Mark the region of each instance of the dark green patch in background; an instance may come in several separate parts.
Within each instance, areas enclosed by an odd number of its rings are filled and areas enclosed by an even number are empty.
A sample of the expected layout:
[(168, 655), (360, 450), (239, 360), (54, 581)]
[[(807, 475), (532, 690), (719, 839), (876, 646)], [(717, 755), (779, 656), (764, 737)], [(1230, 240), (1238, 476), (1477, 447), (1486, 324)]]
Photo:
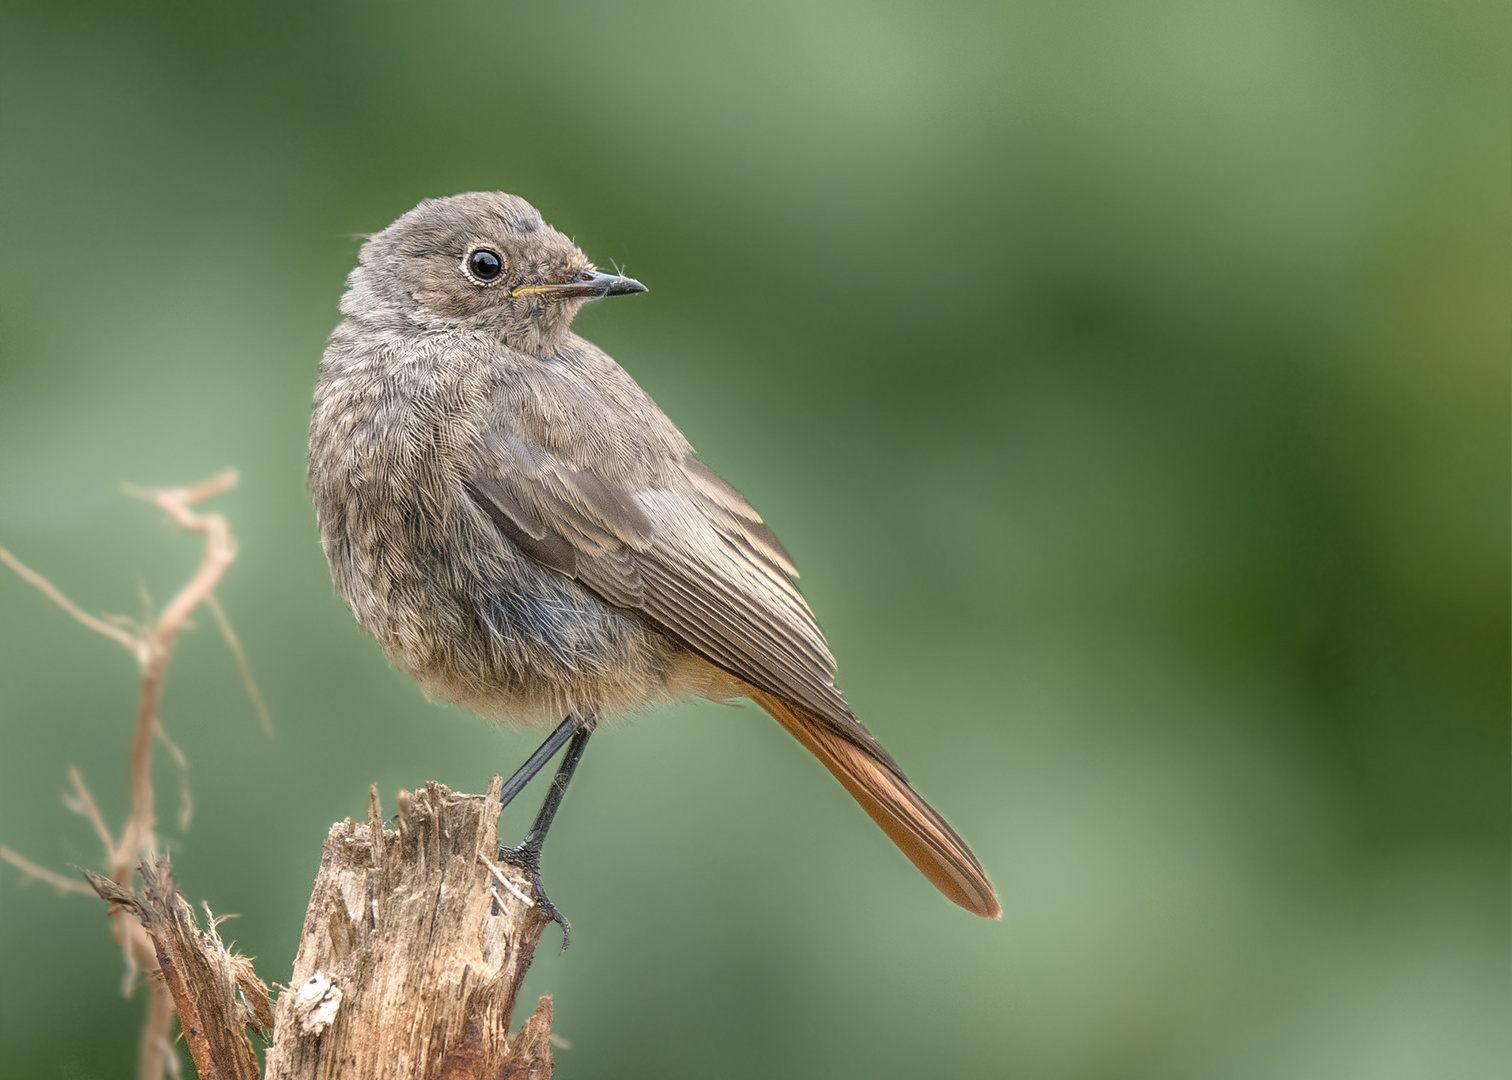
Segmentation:
[[(225, 927), (269, 979), (286, 979), (326, 826), (427, 777), (477, 791), (534, 743), (425, 702), (358, 631), (330, 587), (303, 487), (305, 425), (315, 366), (358, 242), (424, 197), (495, 186), (526, 196), (604, 266), (616, 260), (653, 291), (585, 312), (577, 327), (620, 359), (786, 540), (841, 663), (840, 680), (859, 713), (975, 847), (1003, 893), (1003, 923), (974, 921), (937, 896), (806, 755), (757, 712), (690, 704), (597, 739), (545, 857), (553, 896), (575, 922), (572, 952), (539, 960), (526, 992), (556, 994), (562, 1077), (1492, 1077), (1507, 1060), (1507, 15), (1500, 5), (1384, 4), (505, 4), (5, 5), (0, 34), (0, 541), (92, 609), (137, 613), (136, 571), (161, 602), (188, 572), (197, 548), (115, 485), (183, 483), (234, 463), (244, 483), (221, 501), (243, 550), (219, 595), (245, 641), (279, 731), (265, 742), (211, 626), (184, 639), (169, 684), (163, 722), (192, 761), (198, 814), (187, 835), (165, 827), (184, 891), (243, 917)], [(119, 818), (135, 682), (130, 660), (0, 574), (0, 841), (52, 866), (98, 862), (90, 831), (56, 800), (71, 762)], [(96, 903), (27, 889), (0, 867), (0, 1076), (128, 1076), (143, 1004), (118, 998), (119, 961)], [(173, 781), (165, 761), (158, 782), (171, 821)]]

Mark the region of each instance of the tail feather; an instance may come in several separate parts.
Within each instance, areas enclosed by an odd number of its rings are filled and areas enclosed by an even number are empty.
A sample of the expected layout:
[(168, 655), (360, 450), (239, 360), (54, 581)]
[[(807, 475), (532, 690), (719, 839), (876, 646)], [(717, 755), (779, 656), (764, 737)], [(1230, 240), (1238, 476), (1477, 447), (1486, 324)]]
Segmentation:
[(1001, 918), (1002, 909), (980, 863), (962, 839), (904, 779), (854, 743), (844, 738), (817, 715), (754, 687), (746, 686), (743, 691), (819, 759), (914, 865), (950, 900), (974, 914), (993, 919)]

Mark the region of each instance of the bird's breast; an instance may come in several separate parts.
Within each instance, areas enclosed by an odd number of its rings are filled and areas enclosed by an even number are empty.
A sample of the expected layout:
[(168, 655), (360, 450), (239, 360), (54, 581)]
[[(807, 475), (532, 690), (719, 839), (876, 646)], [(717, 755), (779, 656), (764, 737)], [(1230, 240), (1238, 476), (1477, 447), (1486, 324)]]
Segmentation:
[[(459, 355), (405, 356), (392, 352), (339, 357), (323, 366), (312, 417), (310, 479), (331, 574), (361, 625), (375, 636), (393, 662), (416, 678), (429, 695), (465, 705), (482, 715), (529, 723), (549, 723), (576, 709), (602, 714), (635, 707), (668, 695), (687, 651), (561, 574), (538, 564), (513, 545), (471, 499), (466, 480), (487, 443), (485, 435), (526, 415), (500, 414), (499, 373)], [(543, 381), (519, 380), (515, 386), (527, 396), (566, 400)]]

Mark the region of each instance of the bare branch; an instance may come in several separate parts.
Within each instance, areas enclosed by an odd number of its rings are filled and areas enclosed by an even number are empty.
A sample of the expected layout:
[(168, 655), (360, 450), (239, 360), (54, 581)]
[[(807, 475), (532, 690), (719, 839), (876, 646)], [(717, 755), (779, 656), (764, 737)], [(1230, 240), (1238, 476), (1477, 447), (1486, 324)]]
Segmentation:
[[(161, 1040), (166, 1052), (164, 1057), (167, 1067), (167, 1071), (171, 1080), (182, 1080), (183, 1073), (181, 1060), (168, 1036), (171, 1031), (172, 1014), (170, 1014), (169, 1020), (162, 1033)], [(171, 995), (167, 995), (165, 989), (164, 994), (169, 997), (171, 1002)]]
[[(158, 976), (168, 976), (146, 929), (122, 903), (140, 859), (156, 849), (154, 795), (151, 772), (153, 739), (160, 740), (181, 771), (179, 828), (188, 828), (191, 806), (186, 755), (164, 732), (158, 715), (168, 667), (179, 631), (192, 627), (191, 616), (198, 606), (208, 603), (233, 654), (264, 729), (271, 731), (266, 708), (253, 680), (245, 653), (213, 591), (236, 556), (236, 542), (223, 515), (195, 513), (193, 505), (236, 484), (237, 472), (228, 470), (196, 486), (150, 491), (127, 486), (129, 493), (151, 501), (181, 527), (204, 537), (204, 551), (192, 577), (156, 616), (144, 583), (137, 579), (143, 607), (142, 623), (118, 616), (95, 617), (84, 611), (52, 583), (1, 547), (0, 560), (80, 624), (124, 646), (138, 662), (141, 682), (129, 768), (132, 795), (131, 810), (117, 841), (77, 769), (69, 767), (72, 792), (64, 794), (64, 805), (90, 822), (104, 849), (110, 881), (90, 875), (98, 892), (103, 883), (122, 892), (108, 916), (127, 967), (122, 991), (129, 996), (141, 971)], [(177, 1080), (182, 1070), (170, 1035), (177, 1004), (164, 977), (148, 978), (150, 1000), (138, 1058), (138, 1080), (162, 1080), (166, 1072)], [(1, 846), (0, 856), (21, 870), (26, 880), (42, 881), (63, 893), (91, 891)], [(184, 1023), (188, 1035), (198, 1020), (193, 1014)], [(150, 894), (155, 886), (149, 873), (142, 872)], [(257, 1074), (253, 1057), (249, 1076)]]
[(189, 763), (181, 748), (167, 736), (166, 732), (159, 721), (155, 726), (155, 735), (172, 757), (180, 772), (179, 811), (177, 822), (180, 831), (187, 831), (192, 819), (193, 807), (189, 779)]
[(139, 571), (135, 577), (135, 584), (141, 611), (140, 621), (136, 625), (143, 631), (151, 627), (154, 621), (154, 607), (150, 592), (144, 577)]
[(271, 739), (274, 733), (270, 715), (259, 689), (253, 677), (246, 654), (228, 618), (214, 593), (209, 593), (204, 602), (212, 612), (223, 637), (236, 662), (243, 680), (244, 688), (253, 705), (265, 735)]
[(175, 1014), (173, 999), (166, 986), (156, 981), (149, 981), (149, 998), (148, 1013), (141, 1036), (138, 1058), (138, 1078), (161, 1077), (165, 1071), (177, 1078), (182, 1072), (179, 1057), (171, 1038), (172, 1026)]
[(114, 862), (115, 856), (116, 844), (91, 793), (85, 784), (77, 768), (69, 765), (68, 774), (74, 789), (73, 795), (64, 794), (63, 801), (66, 807), (90, 822), (105, 849), (105, 857), (108, 864)]
[(140, 638), (118, 627), (85, 612), (42, 575), (28, 567), (5, 548), (0, 546), (0, 561), (4, 562), (20, 577), (35, 587), (57, 606), (82, 625), (120, 644), (141, 662), (144, 643)]
[(207, 600), (236, 556), (236, 546), (225, 517), (219, 514), (196, 514), (190, 506), (234, 485), (239, 477), (235, 470), (227, 470), (195, 486), (151, 491), (123, 484), (128, 493), (151, 501), (182, 527), (205, 537), (205, 549), (195, 573), (162, 610), (143, 640), (142, 685), (130, 763), (132, 806), (112, 868), (112, 878), (122, 885), (130, 879), (136, 859), (154, 849), (155, 806), (151, 775), (151, 744), (158, 727), (158, 712), (168, 665), (176, 639), (194, 609)]
[(61, 895), (72, 893), (80, 893), (93, 896), (93, 890), (86, 885), (70, 879), (37, 864), (5, 846), (0, 844), (0, 857), (19, 869), (23, 875), (23, 883), (35, 880), (51, 886)]

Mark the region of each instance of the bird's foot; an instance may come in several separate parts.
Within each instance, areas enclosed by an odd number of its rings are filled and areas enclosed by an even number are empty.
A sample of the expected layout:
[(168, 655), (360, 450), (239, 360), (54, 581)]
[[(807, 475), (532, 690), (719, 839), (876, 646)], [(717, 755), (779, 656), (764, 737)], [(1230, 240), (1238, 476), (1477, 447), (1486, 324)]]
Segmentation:
[(516, 847), (499, 846), (499, 858), (501, 862), (508, 862), (526, 872), (532, 884), (533, 902), (541, 914), (561, 927), (563, 935), (562, 949), (565, 953), (569, 943), (570, 925), (568, 921), (549, 899), (542, 884), (540, 870), (541, 844), (528, 840)]

